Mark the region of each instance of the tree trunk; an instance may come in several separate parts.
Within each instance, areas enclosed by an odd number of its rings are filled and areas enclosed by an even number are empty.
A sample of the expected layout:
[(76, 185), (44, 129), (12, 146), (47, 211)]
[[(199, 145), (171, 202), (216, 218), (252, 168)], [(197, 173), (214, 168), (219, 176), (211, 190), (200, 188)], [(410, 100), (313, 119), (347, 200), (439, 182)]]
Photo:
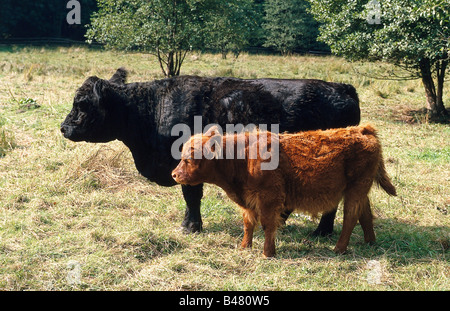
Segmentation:
[(161, 70), (166, 77), (171, 77), (180, 75), (180, 70), (183, 62), (188, 51), (183, 50), (177, 51), (172, 51), (167, 53), (161, 53), (159, 49), (157, 49), (157, 55)]
[(448, 62), (448, 60), (443, 60), (438, 63), (437, 70), (437, 87), (436, 98), (437, 102), (436, 105), (438, 109), (438, 113), (439, 113), (445, 116), (449, 116), (445, 108), (443, 101), (443, 90), (444, 86), (445, 72)]
[(443, 103), (443, 90), (444, 84), (445, 70), (447, 65), (447, 61), (439, 61), (436, 66), (437, 74), (437, 90), (432, 76), (430, 60), (428, 59), (423, 59), (420, 63), (420, 69), (422, 81), (424, 86), (427, 100), (427, 108), (430, 116), (434, 118), (443, 116), (447, 116), (447, 112)]
[(172, 77), (176, 75), (175, 72), (176, 72), (174, 58), (174, 52), (170, 52), (168, 53), (167, 66), (167, 75), (168, 77)]
[(164, 68), (163, 62), (164, 63), (163, 57), (160, 52), (160, 50), (157, 46), (157, 56), (160, 66), (161, 69), (164, 75), (167, 76), (167, 74)]

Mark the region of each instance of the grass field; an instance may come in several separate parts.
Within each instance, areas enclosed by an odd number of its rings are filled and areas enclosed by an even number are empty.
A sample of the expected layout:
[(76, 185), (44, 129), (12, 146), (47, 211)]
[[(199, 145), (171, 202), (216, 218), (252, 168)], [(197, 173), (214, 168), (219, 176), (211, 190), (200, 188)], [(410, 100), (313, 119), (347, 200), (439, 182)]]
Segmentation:
[[(270, 260), (262, 258), (263, 231), (256, 231), (253, 250), (240, 250), (239, 245), (243, 234), (241, 213), (219, 188), (207, 184), (202, 204), (203, 233), (186, 235), (179, 230), (185, 207), (179, 186), (164, 188), (146, 181), (136, 170), (128, 150), (118, 141), (105, 144), (74, 143), (64, 139), (59, 130), (59, 125), (71, 109), (74, 92), (89, 75), (109, 78), (119, 66), (130, 69), (130, 82), (162, 78), (157, 60), (149, 55), (99, 51), (80, 48), (34, 48), (2, 47), (0, 51), (0, 290), (450, 290), (449, 248), (450, 240), (450, 131), (448, 124), (429, 123), (424, 113), (425, 95), (420, 81), (389, 81), (372, 79), (361, 73), (374, 76), (388, 72), (393, 67), (382, 63), (350, 63), (335, 57), (242, 55), (237, 58), (222, 60), (220, 55), (191, 53), (187, 57), (181, 73), (211, 76), (232, 76), (244, 78), (314, 78), (353, 84), (359, 92), (363, 122), (371, 122), (378, 128), (388, 172), (397, 188), (398, 197), (391, 198), (375, 187), (370, 195), (376, 219), (377, 244), (365, 245), (360, 226), (355, 227), (347, 254), (337, 255), (332, 252), (342, 227), (342, 212), (338, 213), (334, 234), (326, 238), (311, 237), (318, 222), (302, 214), (292, 215), (277, 236), (277, 257)], [(443, 99), (449, 105), (450, 98), (447, 94)]]

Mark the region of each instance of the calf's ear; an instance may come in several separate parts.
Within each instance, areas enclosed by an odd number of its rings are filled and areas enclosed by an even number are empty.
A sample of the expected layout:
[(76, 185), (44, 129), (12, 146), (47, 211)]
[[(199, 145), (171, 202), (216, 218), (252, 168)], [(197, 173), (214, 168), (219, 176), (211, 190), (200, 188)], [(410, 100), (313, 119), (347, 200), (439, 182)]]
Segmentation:
[(209, 124), (211, 125), (207, 125), (205, 128), (204, 136), (211, 136), (209, 137), (218, 136), (222, 136), (223, 134), (223, 132), (220, 126), (216, 124)]
[(222, 142), (223, 132), (221, 127), (217, 124), (210, 124), (205, 127), (203, 137), (204, 144), (203, 149), (203, 154), (206, 159), (211, 159), (215, 158), (218, 159), (222, 159)]

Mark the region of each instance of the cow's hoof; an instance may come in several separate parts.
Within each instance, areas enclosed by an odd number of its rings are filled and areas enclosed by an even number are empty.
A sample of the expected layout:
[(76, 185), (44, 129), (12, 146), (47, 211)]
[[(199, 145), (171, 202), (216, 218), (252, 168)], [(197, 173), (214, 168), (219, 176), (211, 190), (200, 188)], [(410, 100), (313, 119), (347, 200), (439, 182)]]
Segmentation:
[(320, 236), (325, 237), (330, 236), (333, 232), (333, 227), (329, 228), (318, 226), (315, 231), (312, 232), (312, 236), (316, 236), (314, 237)]
[(182, 229), (183, 233), (188, 234), (201, 232), (202, 230), (202, 222), (190, 222), (186, 221), (182, 223)]

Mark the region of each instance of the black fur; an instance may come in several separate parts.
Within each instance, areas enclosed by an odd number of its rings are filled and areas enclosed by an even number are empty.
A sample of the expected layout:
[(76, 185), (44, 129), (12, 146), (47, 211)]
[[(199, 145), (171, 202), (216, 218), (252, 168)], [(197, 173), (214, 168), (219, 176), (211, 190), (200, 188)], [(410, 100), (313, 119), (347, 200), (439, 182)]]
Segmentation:
[[(331, 83), (318, 80), (295, 80), (265, 79), (245, 80), (234, 78), (209, 78), (193, 76), (182, 76), (149, 82), (125, 84), (127, 71), (120, 67), (110, 80), (103, 80), (97, 77), (89, 77), (76, 92), (72, 110), (61, 125), (61, 130), (66, 138), (74, 141), (105, 142), (117, 139), (125, 143), (132, 152), (137, 170), (148, 179), (162, 186), (171, 186), (176, 185), (170, 174), (179, 162), (171, 157), (171, 145), (178, 137), (171, 137), (171, 129), (175, 124), (185, 123), (193, 130), (194, 116), (203, 116), (203, 126), (212, 123), (218, 123), (225, 131), (225, 124), (279, 124), (280, 132), (295, 132), (305, 130), (324, 129), (357, 125), (360, 120), (360, 113), (358, 96), (353, 86), (339, 83)], [(201, 231), (202, 225), (200, 210), (200, 203), (202, 195), (202, 185), (193, 187), (182, 186), (183, 194), (187, 204), (187, 208), (183, 226), (189, 232)], [(334, 213), (322, 219), (315, 234), (329, 234), (333, 231)]]

